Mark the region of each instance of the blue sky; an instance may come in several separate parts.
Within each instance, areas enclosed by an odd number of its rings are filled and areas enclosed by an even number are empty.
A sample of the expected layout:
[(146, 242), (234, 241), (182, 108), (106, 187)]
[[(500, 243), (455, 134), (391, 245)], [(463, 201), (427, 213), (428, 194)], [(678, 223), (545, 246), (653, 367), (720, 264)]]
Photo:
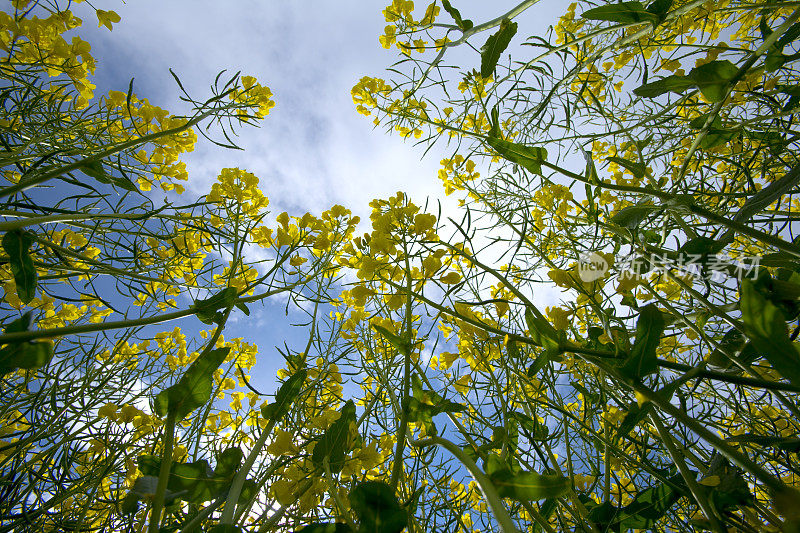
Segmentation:
[[(364, 75), (388, 77), (385, 69), (397, 60), (397, 50), (384, 50), (377, 41), (386, 23), (381, 12), (385, 3), (350, 0), (258, 1), (215, 2), (202, 0), (133, 0), (96, 3), (97, 8), (116, 11), (122, 18), (112, 32), (97, 26), (96, 17), (81, 4), (72, 7), (84, 20), (82, 36), (92, 44), (92, 53), (99, 63), (95, 80), (98, 96), (110, 89), (125, 90), (133, 77), (135, 94), (175, 113), (186, 112), (169, 69), (178, 74), (184, 86), (196, 99), (210, 96), (209, 87), (221, 69), (252, 75), (271, 88), (277, 105), (258, 129), (244, 129), (237, 141), (244, 151), (224, 150), (200, 138), (196, 150), (185, 158), (190, 174), (187, 197), (206, 193), (222, 167), (240, 167), (257, 175), (275, 213), (318, 213), (339, 202), (368, 221), (369, 201), (405, 190), (417, 205), (440, 200), (448, 211), (454, 207), (455, 199), (445, 197), (436, 174), (445, 151), (436, 149), (422, 159), (423, 148), (374, 128), (371, 120), (356, 113), (350, 94), (351, 87)], [(273, 303), (232, 324), (225, 336), (242, 336), (260, 346), (259, 375), (271, 378), (282, 361), (272, 348), (286, 341), (296, 349), (305, 344), (305, 332), (290, 327), (281, 303)], [(542, 34), (568, 6), (563, 0), (549, 0), (532, 7), (517, 19), (521, 27), (516, 41), (533, 34)], [(472, 0), (454, 2), (463, 15), (479, 23), (493, 18), (513, 7), (517, 2), (488, 2)], [(450, 51), (450, 60), (465, 65), (480, 63), (478, 53), (463, 47)], [(483, 43), (488, 34), (474, 37), (476, 48)], [(417, 2), (420, 13), (428, 2)]]

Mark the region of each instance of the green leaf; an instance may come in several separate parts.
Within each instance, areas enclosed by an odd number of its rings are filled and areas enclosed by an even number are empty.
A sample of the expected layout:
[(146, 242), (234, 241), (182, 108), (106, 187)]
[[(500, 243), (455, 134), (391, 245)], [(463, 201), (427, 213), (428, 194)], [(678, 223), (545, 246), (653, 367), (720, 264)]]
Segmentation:
[(288, 413), (292, 404), (300, 393), (307, 376), (307, 372), (304, 367), (296, 372), (282, 384), (276, 395), (275, 402), (262, 407), (261, 411), (264, 418), (278, 422)]
[(725, 242), (704, 236), (699, 236), (688, 241), (682, 245), (678, 251), (682, 254), (693, 256), (702, 256), (706, 258), (710, 255), (718, 254), (725, 246)]
[(79, 168), (83, 173), (93, 178), (102, 183), (111, 184), (130, 191), (134, 192), (138, 191), (136, 185), (126, 178), (114, 176), (106, 172), (100, 160), (95, 160), (82, 164)]
[[(557, 507), (559, 502), (554, 498), (549, 498), (539, 505), (540, 513), (544, 518), (548, 520)], [(544, 529), (536, 522), (534, 522), (533, 527), (533, 532), (538, 533)]]
[(126, 494), (126, 495), (120, 503), (120, 510), (123, 515), (129, 515), (133, 514), (137, 512), (139, 508), (139, 497), (137, 493), (132, 490)]
[(550, 359), (548, 352), (544, 352), (535, 359), (528, 369), (527, 373), (528, 377), (533, 377), (547, 365)]
[(132, 492), (140, 498), (152, 497), (156, 493), (158, 484), (158, 477), (151, 475), (145, 475), (136, 479), (132, 488)]
[(16, 369), (24, 369), (29, 370), (42, 367), (48, 363), (53, 355), (53, 348), (51, 343), (47, 342), (22, 342), (20, 343), (14, 343), (4, 346), (0, 350), (0, 376), (4, 375)]
[(520, 412), (515, 411), (508, 414), (514, 420), (529, 434), (525, 436), (529, 439), (539, 441), (546, 440), (549, 434), (549, 429), (545, 424), (539, 423), (537, 419), (532, 418), (525, 414)]
[(488, 38), (481, 50), (481, 74), (482, 78), (488, 78), (492, 76), (503, 51), (507, 48), (511, 40), (517, 31), (517, 24), (508, 19), (503, 19), (497, 32)]
[(354, 427), (356, 423), (355, 405), (352, 400), (348, 400), (341, 410), (341, 415), (328, 429), (314, 447), (312, 458), (313, 463), (320, 468), (324, 468), (324, 458), (328, 457), (330, 469), (332, 473), (337, 473), (343, 468), (345, 460), (345, 456), (350, 450), (350, 431), (351, 423)]
[(610, 222), (628, 229), (635, 229), (650, 213), (658, 208), (657, 206), (642, 204), (644, 205), (637, 205), (627, 206), (611, 217)]
[(407, 511), (410, 516), (413, 516), (416, 511), (420, 497), (425, 491), (425, 487), (420, 487), (413, 492), (409, 497), (407, 501), (402, 504), (402, 505)]
[(454, 20), (459, 28), (463, 31), (467, 31), (473, 27), (473, 22), (467, 19), (463, 19), (460, 13), (457, 9), (452, 6), (449, 0), (442, 0), (442, 4), (444, 8), (450, 15)]
[[(706, 149), (710, 149), (727, 143), (739, 136), (742, 132), (742, 127), (726, 127), (719, 116), (715, 116), (708, 128), (706, 134), (700, 142), (700, 147)], [(700, 130), (705, 126), (710, 114), (703, 114), (690, 121), (689, 128)]]
[(247, 316), (250, 316), (250, 311), (248, 307), (243, 303), (238, 303), (234, 305), (240, 310)]
[(238, 290), (234, 287), (228, 287), (207, 299), (197, 299), (191, 308), (195, 313), (198, 319), (205, 324), (212, 324), (221, 322), (221, 313), (216, 313), (220, 309), (226, 309), (234, 306), (238, 295)]
[(695, 68), (688, 74), (705, 98), (712, 102), (720, 102), (725, 98), (727, 91), (727, 86), (737, 73), (738, 69), (734, 64), (727, 60), (717, 60), (705, 64)]
[(640, 180), (644, 178), (646, 173), (646, 166), (644, 163), (631, 161), (623, 158), (617, 157), (608, 157), (607, 160), (618, 164), (624, 168), (630, 171), (636, 178)]
[(145, 476), (158, 476), (160, 468), (160, 457), (152, 455), (144, 454), (137, 457), (138, 469)]
[(33, 234), (27, 231), (18, 229), (7, 232), (3, 237), (2, 245), (5, 252), (9, 257), (9, 264), (15, 281), (18, 298), (27, 305), (35, 296), (37, 284), (37, 272), (34, 266), (29, 250), (34, 241)]
[(659, 23), (663, 21), (671, 8), (674, 0), (655, 0), (645, 9), (650, 13), (654, 14), (658, 17)]
[[(41, 342), (14, 342), (3, 346), (0, 350), (0, 377), (17, 369), (32, 370), (46, 365), (53, 356), (53, 347), (51, 341)], [(5, 334), (18, 332), (27, 331), (31, 321), (31, 312), (26, 312), (23, 316), (11, 322), (4, 330)]]
[(408, 512), (401, 507), (393, 490), (388, 484), (378, 481), (367, 481), (359, 483), (350, 493), (349, 498), (352, 508), (360, 521), (359, 532), (370, 533), (399, 533), (406, 527), (408, 520)]
[(570, 381), (570, 385), (572, 385), (576, 390), (582, 394), (584, 401), (588, 404), (599, 404), (601, 396), (600, 394), (591, 392), (583, 385), (576, 381)]
[(564, 494), (569, 490), (570, 484), (569, 478), (556, 475), (544, 475), (529, 471), (525, 471), (514, 473), (509, 469), (495, 470), (488, 474), (500, 497), (513, 499), (520, 502), (558, 497)]
[[(634, 497), (633, 501), (618, 512), (616, 522), (623, 531), (634, 529), (651, 530), (656, 524), (683, 495), (675, 490), (669, 485), (664, 483), (640, 492)], [(669, 479), (670, 483), (682, 485), (684, 481), (679, 474)]]
[(411, 382), (413, 398), (417, 400), (420, 405), (415, 404), (411, 406), (412, 410), (417, 414), (425, 410), (430, 411), (430, 416), (434, 416), (441, 413), (461, 412), (467, 410), (466, 406), (446, 399), (434, 391), (423, 388), (421, 380), (417, 374), (412, 374), (411, 378)]
[(200, 460), (189, 463), (172, 463), (170, 471), (170, 476), (168, 482), (168, 489), (175, 494), (175, 498), (195, 503), (199, 503), (215, 499), (219, 494), (225, 490), (229, 480), (215, 478), (214, 473), (206, 460)]
[[(785, 46), (796, 39), (800, 36), (800, 24), (793, 24), (780, 38), (776, 43), (771, 46), (766, 55), (764, 64), (766, 72), (772, 72), (779, 69), (788, 61), (793, 58), (782, 53)], [(766, 17), (762, 17), (761, 21), (759, 25), (763, 38), (765, 39), (774, 32), (767, 26)]]
[(754, 497), (743, 474), (742, 469), (737, 466), (733, 466), (726, 458), (716, 451), (712, 457), (705, 479), (714, 476), (719, 477), (719, 483), (711, 489), (710, 498), (716, 508), (724, 512), (731, 511), (740, 506), (751, 506), (754, 502)]
[(173, 413), (178, 421), (182, 420), (195, 409), (205, 404), (210, 398), (212, 394), (212, 375), (225, 359), (230, 351), (230, 347), (225, 347), (203, 352), (187, 369), (185, 373), (176, 384), (162, 391), (155, 397), (154, 410), (159, 416), (164, 416), (168, 413)]
[(788, 143), (783, 137), (780, 131), (776, 130), (743, 130), (743, 134), (748, 138), (761, 145), (768, 146), (771, 154), (776, 156), (780, 154)]
[(619, 369), (622, 374), (632, 379), (638, 379), (645, 375), (654, 372), (658, 369), (656, 350), (659, 344), (665, 326), (663, 316), (654, 303), (641, 308), (637, 324), (636, 340), (629, 354)]
[(531, 309), (527, 308), (525, 314), (525, 318), (530, 335), (533, 340), (546, 349), (549, 354), (556, 354), (560, 352), (561, 341), (563, 334), (558, 332), (548, 321), (542, 318), (535, 316)]
[(749, 433), (727, 438), (725, 442), (755, 444), (755, 445), (767, 447), (775, 447), (781, 450), (796, 453), (800, 453), (800, 438), (793, 438), (770, 436), (758, 435)]
[[(649, 401), (640, 407), (638, 402), (633, 402), (628, 406), (626, 415), (620, 424), (616, 431), (617, 438), (623, 437), (629, 434), (641, 421), (645, 419), (652, 409), (652, 405)], [(679, 378), (653, 392), (667, 402), (671, 401), (672, 397), (679, 388), (682, 382)]]
[[(206, 459), (188, 463), (172, 462), (167, 486), (170, 500), (181, 500), (196, 503), (200, 503), (214, 499), (228, 490), (234, 476), (240, 467), (244, 455), (238, 447), (231, 447), (222, 452), (218, 458), (216, 470), (212, 469)], [(141, 455), (138, 459), (138, 467), (144, 476), (136, 481), (144, 487), (149, 487), (150, 480), (156, 480), (160, 472), (161, 457), (149, 455)], [(148, 495), (140, 490), (142, 496)]]
[(733, 362), (724, 353), (731, 354), (743, 363), (750, 364), (758, 359), (759, 355), (752, 342), (749, 342), (742, 333), (734, 328), (730, 328), (725, 334), (718, 344), (718, 348), (713, 351), (708, 359), (708, 363), (713, 366), (728, 370), (734, 373), (742, 373), (741, 369), (735, 367)]
[(612, 4), (591, 9), (584, 12), (581, 16), (586, 19), (606, 21), (624, 24), (647, 22), (657, 23), (660, 19), (657, 15), (645, 9), (639, 1), (630, 1)]
[(517, 164), (529, 171), (535, 174), (541, 175), (541, 163), (547, 159), (547, 150), (541, 147), (532, 147), (504, 140), (494, 136), (488, 136), (487, 142), (499, 155), (507, 160)]
[(228, 478), (232, 478), (238, 470), (242, 462), (244, 456), (242, 450), (238, 447), (230, 447), (223, 451), (219, 456), (217, 460), (217, 464), (215, 470), (215, 477)]
[(684, 92), (696, 84), (689, 76), (682, 76), (672, 75), (665, 78), (651, 82), (634, 89), (634, 94), (640, 97), (647, 98), (654, 98), (669, 92), (680, 94)]
[(510, 357), (514, 360), (520, 360), (521, 354), (516, 342), (512, 337), (507, 344), (507, 350)]
[(584, 503), (589, 511), (588, 518), (595, 526), (600, 531), (619, 531), (619, 528), (612, 526), (619, 512), (619, 508), (613, 505), (610, 501), (606, 501), (601, 504), (597, 504), (593, 499), (590, 498)]
[(409, 356), (411, 349), (410, 344), (400, 337), (381, 326), (373, 324), (373, 327), (403, 356)]
[(261, 486), (254, 480), (250, 479), (246, 479), (243, 484), (238, 501), (240, 503), (245, 504), (250, 501), (257, 495), (259, 491)]
[(753, 344), (755, 348), (772, 366), (779, 373), (786, 378), (795, 386), (800, 387), (800, 355), (788, 335), (784, 316), (778, 307), (764, 297), (750, 280), (744, 279), (741, 284), (740, 306), (746, 334)]
[(408, 418), (409, 422), (422, 424), (427, 434), (436, 434), (436, 429), (432, 419), (434, 415), (434, 406), (422, 402), (415, 397), (411, 396), (404, 403), (404, 407), (408, 413)]
[(451, 401), (445, 399), (433, 406), (433, 415), (442, 413), (446, 413), (463, 412), (467, 410), (466, 406), (460, 403)]

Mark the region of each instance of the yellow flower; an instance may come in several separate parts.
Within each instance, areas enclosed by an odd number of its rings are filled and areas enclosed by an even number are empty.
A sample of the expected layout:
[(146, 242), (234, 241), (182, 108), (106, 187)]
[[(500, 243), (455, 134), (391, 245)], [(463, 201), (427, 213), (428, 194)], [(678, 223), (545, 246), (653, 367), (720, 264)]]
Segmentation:
[(106, 11), (101, 9), (97, 9), (96, 14), (98, 18), (99, 23), (98, 27), (106, 26), (111, 32), (112, 29), (112, 23), (118, 23), (121, 19), (117, 13), (113, 11)]
[(297, 453), (298, 449), (294, 444), (292, 434), (281, 429), (275, 430), (275, 435), (267, 450), (272, 456), (291, 455)]
[(299, 255), (295, 255), (289, 261), (291, 266), (296, 267), (301, 265), (308, 261), (307, 260), (307, 259)]
[(456, 272), (451, 272), (441, 277), (440, 277), (439, 281), (444, 284), (452, 285), (458, 283), (461, 279), (461, 275)]
[(462, 394), (466, 394), (469, 390), (469, 385), (471, 380), (470, 375), (466, 374), (455, 381), (453, 385), (458, 392)]
[(112, 403), (108, 403), (102, 407), (98, 409), (98, 414), (97, 412), (98, 417), (104, 417), (114, 421), (118, 418), (116, 412), (118, 407)]

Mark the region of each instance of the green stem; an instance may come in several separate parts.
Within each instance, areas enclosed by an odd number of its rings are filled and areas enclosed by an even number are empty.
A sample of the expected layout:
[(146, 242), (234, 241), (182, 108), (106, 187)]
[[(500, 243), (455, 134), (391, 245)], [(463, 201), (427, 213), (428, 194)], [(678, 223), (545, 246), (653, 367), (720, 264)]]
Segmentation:
[[(52, 338), (75, 334), (96, 332), (108, 330), (150, 325), (177, 319), (195, 314), (196, 310), (190, 308), (183, 310), (147, 317), (116, 321), (48, 329), (7, 333), (0, 336), (0, 344), (23, 342), (39, 339)], [(250, 303), (292, 289), (294, 285), (247, 297), (239, 297), (235, 303)]]
[(202, 524), (224, 501), (220, 498), (215, 501), (210, 505), (200, 510), (196, 516), (181, 529), (181, 533), (190, 533)]
[(443, 447), (453, 455), (464, 465), (475, 480), (482, 492), (490, 508), (498, 522), (501, 533), (519, 533), (518, 529), (513, 522), (493, 484), (486, 474), (480, 470), (473, 460), (468, 456), (457, 446), (448, 440), (438, 436), (428, 437), (428, 438), (411, 442), (411, 445), (419, 448), (435, 445)]
[(390, 481), (391, 488), (396, 492), (403, 464), (403, 456), (409, 419), (410, 415), (408, 405), (410, 393), (411, 355), (412, 348), (411, 341), (412, 296), (411, 285), (412, 281), (411, 272), (408, 256), (408, 247), (404, 240), (406, 276), (407, 280), (405, 290), (406, 294), (405, 329), (404, 341), (405, 341), (403, 388), (400, 406), (401, 410), (401, 419), (399, 424), (395, 454)]
[[(739, 376), (726, 372), (707, 370), (699, 370), (695, 377), (741, 385), (773, 391), (779, 391), (800, 392), (800, 388), (795, 387), (794, 385), (769, 381), (761, 379)], [(694, 368), (689, 365), (658, 359), (657, 364), (661, 367), (683, 372), (686, 372)]]
[(335, 502), (339, 509), (340, 514), (353, 531), (358, 531), (358, 528), (348, 513), (348, 507), (344, 505), (344, 503), (339, 496), (337, 487), (335, 486), (333, 476), (330, 469), (329, 461), (329, 457), (325, 456), (323, 459), (323, 464), (325, 472), (325, 477), (328, 484), (328, 489), (329, 493)]
[(651, 410), (650, 417), (658, 432), (661, 439), (664, 443), (670, 456), (681, 474), (694, 498), (710, 523), (712, 531), (719, 533), (727, 532), (726, 528), (722, 525), (713, 510), (708, 500), (706, 495), (697, 483), (694, 476), (689, 469), (683, 457), (678, 450), (673, 441), (672, 437), (664, 426), (657, 412)]
[(222, 524), (233, 524), (234, 512), (245, 481), (258, 456), (265, 445), (268, 438), (272, 432), (276, 423), (275, 419), (270, 419), (267, 425), (264, 429), (237, 473), (232, 482), (219, 523)]
[(148, 533), (158, 533), (161, 519), (166, 491), (169, 478), (172, 461), (174, 435), (176, 423), (176, 413), (171, 411), (167, 415), (164, 438), (164, 443), (157, 487), (153, 502), (148, 530)]

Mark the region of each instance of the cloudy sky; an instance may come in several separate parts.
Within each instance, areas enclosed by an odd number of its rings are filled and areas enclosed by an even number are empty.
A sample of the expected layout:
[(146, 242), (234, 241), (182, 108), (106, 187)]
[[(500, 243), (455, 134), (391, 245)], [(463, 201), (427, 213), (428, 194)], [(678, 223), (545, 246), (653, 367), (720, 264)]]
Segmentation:
[[(397, 50), (384, 50), (377, 41), (386, 23), (381, 12), (389, 2), (346, 0), (240, 0), (229, 2), (198, 0), (106, 0), (94, 4), (97, 8), (116, 11), (122, 19), (112, 32), (97, 26), (96, 18), (83, 4), (72, 7), (84, 20), (83, 37), (92, 44), (92, 53), (99, 63), (95, 80), (98, 96), (110, 89), (126, 90), (132, 77), (136, 94), (175, 113), (186, 111), (179, 99), (179, 91), (169, 72), (171, 67), (191, 94), (199, 99), (210, 95), (209, 87), (220, 70), (252, 75), (271, 88), (277, 105), (258, 130), (245, 128), (237, 142), (245, 151), (222, 150), (201, 139), (194, 153), (186, 157), (190, 175), (189, 194), (204, 194), (222, 167), (241, 167), (259, 176), (262, 190), (270, 199), (273, 212), (317, 213), (339, 202), (367, 219), (370, 200), (405, 190), (419, 206), (428, 198), (448, 203), (436, 174), (444, 151), (434, 152), (422, 159), (422, 148), (373, 128), (372, 120), (356, 113), (349, 89), (364, 75), (388, 77), (385, 69), (397, 59)], [(543, 0), (516, 19), (521, 27), (516, 39), (544, 32), (568, 6), (563, 0)], [(259, 344), (262, 353), (296, 336), (280, 319), (282, 308), (262, 310), (257, 319), (268, 333), (252, 339)], [(471, 0), (453, 2), (463, 15), (479, 23), (497, 17), (518, 3), (514, 1), (490, 2)], [(253, 328), (241, 324), (228, 334), (252, 336)], [(479, 55), (465, 48), (456, 52), (479, 65)], [(418, 19), (428, 2), (417, 2)], [(475, 37), (478, 48), (488, 34)]]

